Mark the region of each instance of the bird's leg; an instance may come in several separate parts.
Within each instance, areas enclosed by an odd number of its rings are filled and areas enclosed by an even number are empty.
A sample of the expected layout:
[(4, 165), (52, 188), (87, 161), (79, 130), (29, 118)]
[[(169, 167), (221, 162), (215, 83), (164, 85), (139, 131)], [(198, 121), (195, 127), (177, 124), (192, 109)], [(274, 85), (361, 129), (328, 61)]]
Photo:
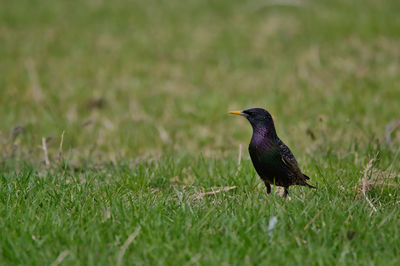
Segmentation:
[(266, 190), (267, 194), (270, 194), (271, 192), (271, 188), (270, 184), (265, 181), (264, 180), (265, 187), (266, 185)]
[(287, 197), (289, 192), (288, 187), (284, 187), (283, 199), (284, 198), (286, 198)]

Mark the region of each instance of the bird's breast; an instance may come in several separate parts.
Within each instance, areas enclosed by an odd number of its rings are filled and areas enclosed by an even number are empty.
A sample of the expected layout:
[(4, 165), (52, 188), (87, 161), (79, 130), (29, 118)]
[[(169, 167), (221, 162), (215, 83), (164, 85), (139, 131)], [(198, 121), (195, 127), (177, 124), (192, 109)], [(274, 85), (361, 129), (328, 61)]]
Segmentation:
[(279, 150), (277, 146), (266, 143), (254, 144), (256, 143), (250, 143), (249, 148), (249, 153), (252, 160), (255, 166), (262, 165), (266, 166), (270, 164), (274, 164), (279, 158), (280, 157)]

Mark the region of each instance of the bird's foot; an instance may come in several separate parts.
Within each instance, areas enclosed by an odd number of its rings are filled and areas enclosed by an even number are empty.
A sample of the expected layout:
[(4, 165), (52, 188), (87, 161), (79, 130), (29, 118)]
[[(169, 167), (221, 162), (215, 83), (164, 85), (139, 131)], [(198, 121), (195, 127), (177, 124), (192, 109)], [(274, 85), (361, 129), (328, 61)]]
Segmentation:
[(285, 200), (288, 196), (288, 194), (289, 192), (287, 187), (284, 188), (283, 198), (285, 198)]

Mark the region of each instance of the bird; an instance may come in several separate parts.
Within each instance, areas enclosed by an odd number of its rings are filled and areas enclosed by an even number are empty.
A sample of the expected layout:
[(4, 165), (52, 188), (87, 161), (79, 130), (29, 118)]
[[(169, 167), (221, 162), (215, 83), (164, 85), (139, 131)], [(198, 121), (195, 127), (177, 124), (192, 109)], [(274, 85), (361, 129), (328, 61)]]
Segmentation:
[(267, 194), (271, 194), (271, 185), (280, 186), (284, 188), (283, 198), (286, 198), (289, 192), (289, 187), (293, 185), (298, 185), (316, 189), (317, 188), (306, 181), (310, 179), (306, 174), (303, 174), (296, 159), (289, 148), (277, 135), (273, 119), (271, 115), (268, 111), (261, 108), (251, 108), (243, 111), (231, 111), (230, 114), (239, 115), (245, 117), (250, 123), (253, 129), (252, 137), (248, 149), (253, 165), (257, 173), (264, 183), (265, 185)]

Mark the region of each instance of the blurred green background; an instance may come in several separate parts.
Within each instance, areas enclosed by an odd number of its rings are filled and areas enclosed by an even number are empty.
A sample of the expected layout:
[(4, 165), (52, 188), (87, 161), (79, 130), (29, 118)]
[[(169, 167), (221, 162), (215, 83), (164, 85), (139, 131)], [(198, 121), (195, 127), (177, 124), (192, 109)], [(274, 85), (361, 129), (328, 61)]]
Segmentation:
[[(252, 131), (246, 121), (228, 116), (226, 111), (253, 107), (267, 108), (275, 118), (279, 135), (296, 151), (316, 155), (322, 150), (348, 151), (352, 145), (368, 145), (372, 138), (384, 139), (386, 126), (400, 117), (399, 61), (400, 57), (400, 1), (245, 1), (227, 0), (211, 1), (179, 0), (157, 1), (101, 1), (2, 0), (0, 11), (0, 141), (3, 160), (19, 159), (37, 161), (42, 161), (41, 138), (46, 137), (51, 161), (57, 156), (62, 132), (65, 131), (63, 150), (71, 159), (116, 160), (141, 156), (153, 156), (172, 152), (221, 156), (237, 152), (239, 142), (247, 145)], [(399, 140), (398, 134), (393, 134), (394, 142)]]

